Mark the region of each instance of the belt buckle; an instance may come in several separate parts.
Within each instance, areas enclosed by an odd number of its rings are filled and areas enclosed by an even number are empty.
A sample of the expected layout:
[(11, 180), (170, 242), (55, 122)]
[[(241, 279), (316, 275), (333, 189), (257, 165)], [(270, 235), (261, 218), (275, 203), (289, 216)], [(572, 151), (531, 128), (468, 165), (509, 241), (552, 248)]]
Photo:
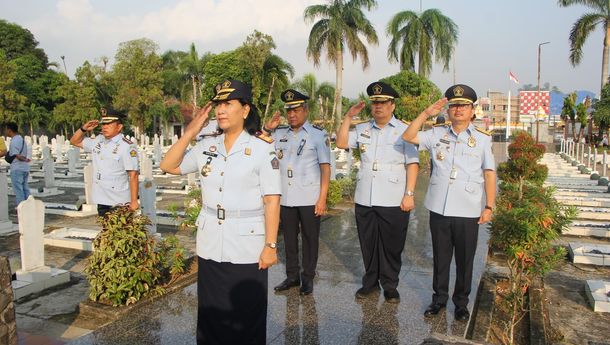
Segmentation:
[(225, 209), (220, 207), (218, 207), (217, 210), (217, 219), (221, 220), (225, 220)]

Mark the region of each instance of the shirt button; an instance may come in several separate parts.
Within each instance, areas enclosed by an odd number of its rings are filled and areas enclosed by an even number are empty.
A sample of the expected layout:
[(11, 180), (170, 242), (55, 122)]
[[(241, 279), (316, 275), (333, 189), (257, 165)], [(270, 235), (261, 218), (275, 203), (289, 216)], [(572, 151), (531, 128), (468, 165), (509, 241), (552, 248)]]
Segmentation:
[(224, 172), (222, 172), (221, 171), (220, 176), (224, 176)]
[(222, 187), (220, 187), (219, 190), (219, 192), (222, 192)]
[(227, 159), (228, 158), (224, 157), (224, 161), (227, 161)]
[(218, 222), (219, 225), (222, 225), (222, 221), (220, 219)]
[(291, 182), (288, 182), (289, 187), (291, 184)]
[(252, 230), (249, 232), (252, 234), (255, 232)]

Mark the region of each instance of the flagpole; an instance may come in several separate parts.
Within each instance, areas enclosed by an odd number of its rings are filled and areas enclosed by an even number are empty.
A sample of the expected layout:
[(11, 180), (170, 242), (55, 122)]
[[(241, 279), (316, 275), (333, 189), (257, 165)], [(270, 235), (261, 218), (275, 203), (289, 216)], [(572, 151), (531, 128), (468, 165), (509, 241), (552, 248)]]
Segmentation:
[(510, 131), (511, 111), (511, 91), (509, 87), (508, 94), (508, 102), (506, 118), (506, 140), (508, 141), (510, 137), (511, 132)]

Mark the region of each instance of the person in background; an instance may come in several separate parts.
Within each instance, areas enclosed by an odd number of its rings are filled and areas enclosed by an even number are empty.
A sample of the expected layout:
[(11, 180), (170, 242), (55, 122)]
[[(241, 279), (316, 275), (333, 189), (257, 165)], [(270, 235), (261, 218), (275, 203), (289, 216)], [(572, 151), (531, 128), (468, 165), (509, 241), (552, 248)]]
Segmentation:
[(14, 193), (15, 193), (17, 206), (23, 201), (27, 199), (30, 195), (30, 190), (28, 184), (30, 169), (31, 153), (22, 135), (18, 134), (18, 126), (15, 122), (10, 122), (5, 125), (5, 135), (11, 137), (10, 146), (7, 153), (4, 155), (16, 156), (10, 164), (10, 176)]

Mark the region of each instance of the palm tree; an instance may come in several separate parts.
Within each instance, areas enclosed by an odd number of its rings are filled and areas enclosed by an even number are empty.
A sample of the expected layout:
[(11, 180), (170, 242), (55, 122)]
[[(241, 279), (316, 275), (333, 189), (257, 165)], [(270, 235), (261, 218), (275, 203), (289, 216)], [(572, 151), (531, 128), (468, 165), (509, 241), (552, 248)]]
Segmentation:
[(294, 69), (292, 65), (277, 55), (271, 54), (264, 60), (262, 72), (262, 78), (263, 85), (269, 85), (268, 95), (263, 118), (265, 118), (268, 112), (270, 106), (272, 95), (276, 94), (281, 90), (285, 88), (289, 85), (289, 75), (291, 79), (294, 75)]
[(336, 78), (333, 112), (335, 119), (335, 128), (338, 128), (342, 111), (341, 93), (342, 88), (343, 55), (346, 48), (354, 60), (360, 55), (363, 70), (367, 68), (369, 64), (368, 52), (361, 36), (370, 44), (378, 44), (378, 37), (372, 24), (365, 16), (362, 9), (371, 10), (377, 5), (376, 0), (327, 0), (327, 4), (315, 5), (308, 6), (304, 12), (304, 18), (306, 22), (313, 22), (317, 17), (321, 18), (312, 27), (309, 36), (306, 55), (313, 60), (315, 66), (319, 66), (322, 53), (326, 50), (326, 56), (329, 62), (335, 66)]
[(201, 89), (203, 82), (203, 69), (209, 57), (209, 53), (204, 55), (200, 58), (195, 46), (192, 42), (190, 48), (186, 55), (183, 56), (179, 63), (179, 67), (185, 77), (189, 78), (193, 90), (190, 93), (191, 99), (193, 106), (193, 115), (197, 107), (197, 98), (198, 94), (201, 94)]
[(569, 60), (574, 67), (581, 62), (583, 52), (582, 49), (585, 42), (589, 35), (599, 23), (603, 26), (604, 32), (601, 85), (601, 89), (608, 81), (608, 68), (610, 48), (610, 2), (603, 0), (558, 0), (559, 6), (564, 7), (575, 5), (583, 5), (591, 8), (593, 12), (583, 14), (573, 25), (570, 34), (570, 53)]
[(437, 9), (429, 9), (419, 14), (409, 10), (397, 13), (389, 22), (386, 31), (392, 39), (388, 48), (388, 58), (390, 62), (399, 62), (402, 70), (415, 71), (415, 61), (417, 55), (418, 71), (419, 75), (426, 77), (430, 74), (432, 67), (432, 56), (438, 62), (443, 63), (444, 71), (448, 70), (452, 54), (457, 43), (458, 27), (450, 18), (445, 16)]

